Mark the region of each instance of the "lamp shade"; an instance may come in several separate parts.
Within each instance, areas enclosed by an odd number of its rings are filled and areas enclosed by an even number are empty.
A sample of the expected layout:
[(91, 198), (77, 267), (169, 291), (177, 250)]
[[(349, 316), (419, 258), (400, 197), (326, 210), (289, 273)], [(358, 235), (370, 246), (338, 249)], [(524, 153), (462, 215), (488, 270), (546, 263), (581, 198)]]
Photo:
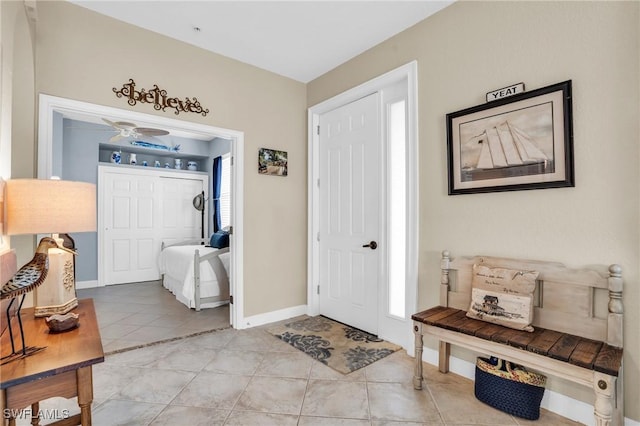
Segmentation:
[(7, 235), (81, 232), (91, 232), (96, 231), (96, 186), (91, 183), (59, 180), (29, 179), (13, 179), (7, 181), (5, 187), (5, 204), (6, 208), (5, 227)]

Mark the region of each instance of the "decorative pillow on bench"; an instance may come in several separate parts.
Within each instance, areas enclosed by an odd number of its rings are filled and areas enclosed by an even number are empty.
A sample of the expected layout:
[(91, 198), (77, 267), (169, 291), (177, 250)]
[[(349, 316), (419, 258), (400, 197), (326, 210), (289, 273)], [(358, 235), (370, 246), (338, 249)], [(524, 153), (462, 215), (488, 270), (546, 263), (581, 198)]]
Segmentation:
[(468, 317), (497, 324), (519, 330), (535, 331), (531, 325), (533, 318), (533, 295), (536, 280), (539, 274), (537, 271), (523, 271), (500, 268), (494, 268), (483, 265), (473, 264), (471, 303), (467, 313)]

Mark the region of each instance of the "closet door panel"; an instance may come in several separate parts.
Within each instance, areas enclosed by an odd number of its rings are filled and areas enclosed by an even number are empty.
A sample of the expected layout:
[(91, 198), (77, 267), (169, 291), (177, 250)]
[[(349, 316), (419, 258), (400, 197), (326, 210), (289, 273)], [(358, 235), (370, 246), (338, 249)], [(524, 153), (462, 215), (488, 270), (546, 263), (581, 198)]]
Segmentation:
[(159, 253), (160, 240), (156, 230), (159, 219), (159, 209), (158, 178), (154, 176), (106, 172), (100, 186), (105, 204), (105, 224), (102, 236), (105, 251), (104, 264), (105, 285), (155, 280), (159, 279), (160, 275), (155, 261)]
[(192, 239), (196, 239), (201, 237), (202, 222), (202, 213), (193, 207), (193, 198), (203, 191), (203, 181), (199, 179), (186, 179), (162, 177), (160, 181), (162, 188), (162, 228), (161, 232), (163, 241), (166, 243)]
[(106, 285), (156, 280), (161, 279), (158, 263), (162, 242), (169, 244), (180, 241), (200, 238), (204, 226), (204, 235), (208, 237), (206, 224), (208, 211), (205, 211), (204, 222), (202, 212), (193, 208), (193, 198), (204, 190), (207, 198), (208, 175), (167, 176), (163, 171), (153, 169), (143, 170), (102, 166), (99, 172), (100, 177), (98, 186), (101, 203), (101, 225), (99, 235), (99, 244), (101, 248), (101, 281)]

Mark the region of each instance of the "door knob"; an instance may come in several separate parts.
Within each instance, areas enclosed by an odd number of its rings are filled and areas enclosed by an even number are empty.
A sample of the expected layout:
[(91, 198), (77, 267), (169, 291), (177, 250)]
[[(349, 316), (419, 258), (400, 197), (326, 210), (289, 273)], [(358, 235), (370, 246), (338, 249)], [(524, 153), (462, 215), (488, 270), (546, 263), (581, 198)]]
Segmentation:
[(375, 250), (377, 247), (378, 246), (376, 241), (372, 241), (367, 244), (366, 244), (361, 247), (368, 247), (372, 249), (373, 250)]

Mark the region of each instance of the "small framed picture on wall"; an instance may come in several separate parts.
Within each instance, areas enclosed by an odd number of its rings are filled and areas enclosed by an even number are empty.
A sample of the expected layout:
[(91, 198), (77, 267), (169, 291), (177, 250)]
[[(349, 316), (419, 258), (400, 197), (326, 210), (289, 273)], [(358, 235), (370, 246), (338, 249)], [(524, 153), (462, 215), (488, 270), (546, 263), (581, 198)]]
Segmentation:
[(288, 176), (288, 155), (286, 151), (282, 151), (260, 147), (258, 157), (258, 171), (260, 174), (280, 176)]

